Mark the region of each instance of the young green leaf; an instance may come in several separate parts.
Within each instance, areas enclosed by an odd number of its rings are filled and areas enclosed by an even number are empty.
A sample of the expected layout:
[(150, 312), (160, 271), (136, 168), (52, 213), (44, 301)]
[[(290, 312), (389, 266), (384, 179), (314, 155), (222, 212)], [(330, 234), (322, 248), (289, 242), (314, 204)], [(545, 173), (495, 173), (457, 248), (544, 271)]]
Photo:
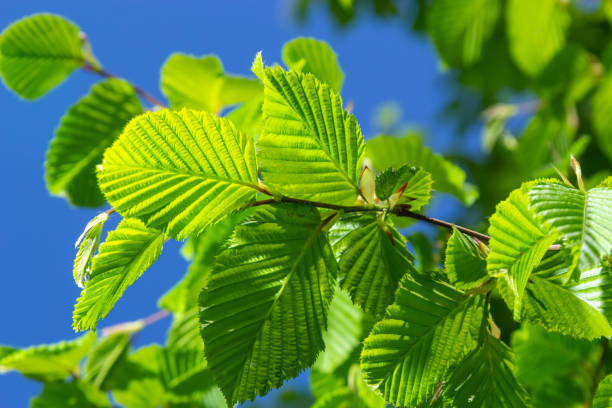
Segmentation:
[(175, 53), (168, 58), (161, 71), (161, 89), (168, 98), (173, 109), (188, 108), (198, 110), (204, 110), (214, 113), (220, 112), (224, 107), (244, 102), (261, 95), (263, 90), (261, 84), (256, 79), (224, 74), (222, 63), (216, 55), (209, 55), (198, 57), (179, 53)]
[(130, 348), (130, 335), (126, 333), (115, 333), (102, 340), (91, 350), (84, 369), (83, 380), (92, 384), (97, 388), (103, 390), (109, 389), (107, 379), (113, 375), (113, 371), (117, 369), (118, 364), (127, 354)]
[(523, 408), (529, 406), (528, 402), (529, 398), (527, 391), (518, 383), (514, 375), (514, 356), (512, 350), (501, 341), (487, 333), (481, 345), (461, 362), (444, 385), (444, 396), (453, 401), (453, 406), (462, 407), (485, 408), (493, 407), (516, 408)]
[(563, 243), (570, 249), (573, 260), (569, 273), (575, 280), (579, 279), (581, 271), (592, 269), (601, 265), (603, 258), (612, 254), (612, 188), (594, 188), (587, 191), (583, 191), (560, 183), (538, 183), (530, 187), (528, 194), (530, 205), (538, 216), (548, 225), (560, 232)]
[(478, 345), (477, 340), (483, 324), (485, 299), (481, 296), (473, 297), (465, 296), (450, 286), (419, 275), (410, 276), (406, 275), (401, 279), (394, 303), (387, 310), (384, 319), (378, 322), (365, 342), (361, 357), (361, 370), (366, 383), (382, 392), (385, 400), (396, 406), (407, 407), (424, 406), (431, 401), (438, 385), (446, 376), (452, 366), (460, 361)]
[(570, 17), (567, 9), (558, 0), (509, 0), (507, 4), (506, 16), (507, 20), (507, 33), (510, 43), (510, 50), (515, 62), (523, 72), (531, 76), (536, 76), (565, 44), (565, 32), (570, 23)]
[(96, 166), (102, 162), (103, 152), (117, 137), (131, 118), (142, 113), (143, 109), (132, 87), (125, 81), (118, 79), (109, 79), (93, 86), (88, 94), (71, 107), (62, 119), (48, 150), (46, 164), (46, 176), (48, 189), (53, 194), (66, 196), (70, 203), (77, 206), (96, 207), (101, 206), (105, 201), (99, 189), (95, 173)]
[(260, 206), (255, 213), (236, 228), (225, 249), (219, 254), (211, 278), (200, 297), (202, 332), (207, 360), (218, 384), (230, 404), (265, 394), (270, 388), (280, 386), (284, 380), (296, 376), (315, 361), (316, 356), (323, 348), (322, 333), (325, 328), (327, 311), (333, 292), (337, 266), (318, 212), (311, 207), (292, 205)]
[(92, 385), (77, 379), (70, 382), (57, 381), (44, 383), (42, 393), (31, 400), (30, 405), (31, 408), (110, 408), (111, 406), (107, 396), (102, 392)]
[(340, 92), (344, 75), (338, 63), (336, 55), (329, 45), (325, 42), (311, 38), (297, 38), (285, 44), (282, 53), (284, 62), (290, 70), (306, 73), (311, 73), (322, 82), (327, 84), (336, 92)]
[(490, 220), (489, 234), (491, 238), (490, 243), (490, 252), (487, 258), (487, 269), (492, 274), (502, 273), (508, 281), (516, 297), (516, 304), (514, 308), (517, 318), (520, 313), (520, 305), (524, 290), (531, 273), (538, 265), (551, 244), (558, 238), (558, 233), (547, 225), (543, 225), (529, 206), (527, 191), (531, 184), (525, 184), (521, 188), (514, 190), (506, 200), (498, 204), (495, 213)]
[(72, 71), (84, 64), (84, 56), (81, 49), (81, 40), (78, 27), (64, 18), (53, 14), (36, 14), (17, 21), (4, 30), (0, 37), (0, 74), (4, 80), (5, 85), (24, 98), (33, 100), (38, 98), (62, 82)]
[(170, 348), (179, 350), (184, 349), (198, 349), (203, 350), (203, 342), (200, 334), (199, 313), (198, 308), (196, 307), (184, 312), (173, 314), (173, 321), (168, 333), (167, 340), (167, 347)]
[(413, 265), (413, 258), (406, 248), (406, 241), (396, 229), (385, 222), (370, 214), (349, 213), (343, 216), (330, 230), (330, 237), (339, 265), (339, 275), (341, 287), (348, 292), (355, 303), (360, 305), (366, 312), (379, 317), (383, 315), (386, 308), (392, 301), (399, 281), (404, 274), (416, 272)]
[(376, 194), (379, 200), (383, 201), (388, 200), (392, 207), (398, 204), (408, 203), (412, 211), (417, 211), (423, 208), (430, 200), (433, 181), (429, 173), (420, 168), (411, 167), (404, 165), (397, 169), (389, 168), (377, 174), (376, 179)]
[(109, 216), (109, 212), (103, 212), (95, 217), (86, 225), (85, 229), (81, 235), (77, 240), (76, 244), (79, 248), (74, 262), (73, 271), (73, 277), (78, 287), (83, 288), (91, 272), (91, 263), (99, 244), (100, 237), (105, 223)]
[(89, 352), (95, 341), (96, 337), (94, 333), (89, 333), (71, 341), (63, 341), (58, 343), (45, 345), (35, 346), (23, 349), (15, 349), (0, 358), (0, 373), (14, 370), (19, 371), (23, 376), (45, 381), (62, 380), (71, 375), (78, 373), (79, 361)]
[(258, 183), (254, 141), (235, 129), (232, 123), (225, 119), (216, 117), (208, 113), (184, 109), (178, 113), (166, 110), (140, 115), (129, 123), (119, 138), (105, 153), (102, 169), (98, 174), (99, 184), (107, 199), (122, 215), (141, 219), (150, 227), (163, 229), (172, 237), (179, 239), (202, 232), (207, 225), (218, 221), (230, 213), (246, 206), (254, 199)]
[(594, 396), (592, 404), (592, 408), (612, 408), (612, 375), (608, 375), (601, 381)]
[(259, 53), (253, 65), (253, 70), (264, 83), (264, 123), (263, 132), (258, 142), (261, 171), (265, 184), (277, 192), (296, 198), (338, 204), (353, 205), (359, 194), (358, 182), (364, 155), (363, 137), (355, 118), (343, 110), (341, 97), (326, 84), (322, 83), (311, 74), (290, 71), (286, 72), (281, 67), (265, 68)]
[(109, 232), (106, 242), (102, 244), (98, 253), (93, 260), (90, 278), (77, 301), (73, 314), (73, 326), (75, 330), (88, 330), (95, 329), (100, 319), (105, 317), (112, 309), (127, 287), (134, 283), (138, 277), (156, 261), (161, 252), (165, 238), (163, 232), (145, 227), (139, 220), (127, 218), (121, 221), (116, 230)]
[(442, 192), (452, 194), (466, 204), (471, 205), (479, 195), (474, 185), (465, 182), (466, 175), (462, 169), (439, 155), (434, 153), (422, 144), (421, 138), (415, 134), (409, 134), (399, 138), (381, 135), (368, 141), (366, 145), (367, 155), (376, 169), (385, 169), (390, 167), (398, 169), (405, 165), (420, 167), (431, 175), (434, 181), (433, 189)]
[(453, 227), (453, 232), (448, 241), (445, 254), (445, 266), (449, 281), (459, 289), (468, 289), (479, 285), (489, 278), (486, 269), (486, 258), (487, 254), (483, 252), (483, 245), (478, 243), (476, 240), (462, 233)]
[(495, 28), (500, 12), (501, 6), (499, 0), (433, 0), (427, 14), (427, 29), (443, 61), (449, 65), (458, 67), (472, 65), (480, 59), (483, 48)]

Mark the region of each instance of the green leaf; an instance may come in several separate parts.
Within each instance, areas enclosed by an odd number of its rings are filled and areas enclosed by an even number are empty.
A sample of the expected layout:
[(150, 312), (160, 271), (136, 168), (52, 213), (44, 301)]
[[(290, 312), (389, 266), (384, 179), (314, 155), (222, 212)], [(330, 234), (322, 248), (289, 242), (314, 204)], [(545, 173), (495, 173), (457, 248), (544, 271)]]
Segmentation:
[(249, 218), (236, 228), (226, 247), (218, 256), (211, 278), (200, 297), (202, 331), (209, 367), (229, 403), (251, 399), (264, 394), (272, 387), (279, 387), (284, 380), (296, 376), (315, 361), (316, 356), (323, 348), (322, 333), (325, 327), (327, 311), (332, 296), (337, 266), (318, 212), (311, 207), (292, 205), (262, 206)]
[(211, 374), (207, 367), (206, 361), (202, 355), (202, 351), (200, 348), (190, 349), (183, 349), (161, 348), (158, 357), (160, 377), (167, 391), (177, 396), (190, 395), (204, 392), (210, 389), (215, 385)]
[(73, 270), (73, 275), (75, 282), (80, 288), (84, 288), (85, 283), (88, 279), (91, 272), (91, 263), (95, 253), (98, 248), (100, 237), (105, 223), (109, 216), (109, 212), (103, 212), (92, 219), (86, 226), (80, 237), (78, 238), (75, 246), (79, 247), (74, 263)]
[(500, 13), (500, 2), (496, 0), (433, 0), (427, 14), (427, 30), (432, 39), (441, 58), (449, 65), (457, 67), (472, 65), (479, 60), (483, 49), (494, 29)]
[(239, 132), (228, 120), (208, 114), (185, 109), (179, 112), (165, 110), (138, 116), (129, 123), (117, 141), (105, 152), (102, 170), (98, 174), (100, 186), (110, 204), (124, 216), (135, 217), (145, 221), (148, 226), (165, 230), (172, 237), (181, 240), (192, 234), (199, 234), (209, 224), (214, 223), (230, 213), (246, 206), (255, 198), (255, 189), (258, 185), (255, 147), (252, 139)]
[(150, 377), (146, 378), (130, 381), (125, 389), (117, 390), (113, 390), (114, 399), (123, 406), (133, 408), (155, 408), (169, 405), (170, 396), (166, 392), (162, 383), (158, 378)]
[[(575, 295), (571, 289), (537, 276), (532, 275), (525, 289), (522, 307), (518, 317), (515, 308), (515, 315), (523, 322), (527, 322), (539, 325), (549, 331), (561, 333), (578, 338), (593, 339), (612, 336), (612, 328), (606, 318), (596, 309)], [(505, 281), (499, 280), (498, 286), (505, 301), (510, 309), (514, 309), (514, 297), (511, 290)]]
[(409, 134), (399, 138), (382, 135), (369, 140), (366, 145), (367, 155), (376, 169), (385, 169), (390, 167), (398, 169), (404, 165), (417, 166), (430, 173), (434, 181), (433, 188), (441, 192), (452, 194), (467, 205), (471, 205), (479, 195), (474, 186), (465, 182), (466, 175), (462, 169), (439, 155), (434, 153), (422, 144), (421, 138), (415, 134)]
[(84, 64), (84, 56), (81, 49), (81, 39), (79, 35), (79, 28), (71, 22), (59, 16), (51, 14), (36, 14), (17, 21), (4, 30), (0, 37), (0, 73), (6, 86), (24, 98), (32, 100), (38, 98), (62, 82), (72, 71)]
[(484, 246), (472, 238), (453, 227), (453, 232), (447, 243), (445, 255), (445, 267), (450, 283), (460, 289), (468, 289), (479, 285), (489, 278), (486, 269), (486, 255), (483, 251)]
[(224, 107), (245, 102), (262, 94), (262, 87), (258, 80), (244, 77), (224, 74), (222, 63), (216, 55), (209, 55), (198, 57), (179, 53), (175, 53), (168, 58), (161, 71), (161, 89), (168, 98), (173, 109), (188, 108), (198, 110), (204, 110), (214, 113), (220, 112)]
[(100, 319), (105, 317), (112, 309), (127, 287), (134, 283), (138, 277), (156, 261), (160, 254), (164, 243), (164, 234), (160, 231), (147, 228), (140, 221), (133, 219), (124, 219), (118, 226), (116, 230), (109, 232), (106, 242), (102, 244), (98, 253), (93, 259), (91, 275), (74, 308), (73, 317), (73, 326), (75, 330), (88, 330), (95, 329)]
[(184, 312), (173, 314), (173, 321), (168, 333), (167, 342), (167, 347), (170, 348), (179, 350), (184, 349), (199, 349), (203, 350), (203, 342), (200, 333), (199, 315), (198, 308), (196, 307)]
[(312, 408), (385, 408), (386, 404), (383, 398), (373, 390), (368, 387), (366, 383), (362, 380), (358, 363), (350, 367), (348, 378), (348, 384), (334, 388), (328, 392), (316, 399), (315, 403)]
[(370, 386), (380, 389), (386, 401), (396, 406), (418, 407), (427, 405), (431, 400), (439, 383), (444, 379), (452, 366), (460, 361), (477, 346), (477, 339), (483, 323), (485, 298), (481, 296), (467, 297), (448, 285), (415, 275), (402, 278), (393, 304), (388, 308), (384, 319), (378, 322), (365, 342), (361, 357), (361, 368), (364, 379)]
[(567, 9), (558, 0), (509, 0), (507, 4), (506, 16), (507, 20), (507, 33), (510, 43), (510, 50), (515, 62), (523, 72), (531, 76), (537, 75), (551, 60), (555, 55), (565, 44), (565, 32), (570, 23), (570, 17)]
[(424, 234), (420, 232), (416, 232), (407, 236), (406, 239), (413, 248), (416, 259), (416, 267), (419, 272), (423, 274), (427, 274), (434, 269), (436, 262), (434, 259), (433, 246), (429, 238)]
[(495, 214), (490, 219), (489, 235), (492, 237), (489, 244), (490, 250), (487, 260), (487, 269), (492, 274), (503, 274), (508, 281), (515, 295), (516, 306), (514, 309), (517, 316), (520, 312), (520, 306), (524, 290), (531, 273), (538, 265), (550, 246), (558, 237), (558, 233), (545, 225), (541, 225), (533, 210), (529, 208), (527, 192), (532, 183), (528, 183), (512, 192), (507, 199), (497, 205)]
[(383, 201), (388, 200), (392, 207), (397, 204), (409, 204), (412, 211), (417, 211), (424, 207), (430, 200), (433, 181), (429, 173), (420, 168), (406, 166), (402, 166), (396, 170), (392, 168), (387, 169), (377, 174), (376, 179), (376, 194), (379, 200)]
[(253, 64), (253, 70), (264, 83), (264, 123), (263, 132), (258, 142), (261, 171), (265, 184), (279, 193), (297, 198), (336, 204), (354, 205), (359, 193), (358, 183), (364, 152), (363, 137), (355, 118), (343, 110), (341, 97), (329, 86), (319, 81), (311, 73), (287, 72), (280, 67), (264, 68), (260, 53)]
[(313, 370), (327, 373), (331, 373), (347, 361), (357, 348), (361, 348), (361, 342), (366, 333), (371, 319), (359, 308), (353, 304), (348, 293), (338, 287), (329, 308), (327, 319), (327, 329), (323, 335), (323, 340), (326, 347), (324, 352), (321, 353), (313, 366)]
[(262, 97), (254, 98), (234, 109), (224, 117), (234, 123), (237, 128), (248, 136), (253, 137), (255, 141), (257, 141), (261, 133), (263, 122), (263, 93)]
[(125, 81), (118, 79), (109, 79), (93, 86), (88, 94), (71, 107), (61, 121), (47, 152), (46, 171), (47, 187), (52, 194), (66, 196), (70, 203), (77, 206), (94, 207), (101, 206), (106, 201), (99, 189), (95, 173), (96, 165), (101, 163), (104, 150), (111, 145), (131, 118), (141, 113), (143, 109), (132, 87)]
[(364, 311), (378, 317), (382, 316), (386, 308), (392, 301), (399, 281), (404, 274), (416, 272), (413, 265), (413, 256), (407, 251), (405, 239), (396, 229), (385, 222), (370, 214), (348, 213), (341, 218), (330, 230), (330, 236), (335, 254), (339, 264), (339, 275), (341, 287), (349, 293), (354, 302), (362, 307)]
[(129, 334), (123, 333), (115, 333), (102, 340), (99, 344), (97, 344), (91, 352), (86, 362), (83, 380), (92, 384), (99, 389), (105, 390), (109, 389), (107, 379), (113, 375), (113, 371), (117, 369), (117, 363), (126, 356), (130, 348), (130, 338)]
[[(530, 188), (528, 193), (530, 204), (537, 215), (546, 223), (560, 232), (563, 245), (570, 249), (573, 260), (569, 274), (579, 279), (580, 272), (600, 266), (603, 258), (612, 254), (612, 188), (596, 188), (586, 191), (582, 191), (561, 183), (537, 183)], [(577, 268), (577, 272), (572, 269)]]
[(13, 351), (3, 356), (0, 360), (0, 373), (14, 370), (18, 371), (24, 376), (40, 380), (61, 380), (66, 378), (71, 375), (78, 373), (78, 365), (82, 358), (89, 352), (95, 341), (96, 337), (94, 333), (89, 333), (71, 341), (64, 341), (53, 344), (34, 346), (23, 349), (13, 349)]
[(67, 383), (62, 381), (44, 383), (42, 393), (31, 400), (30, 405), (31, 408), (101, 408), (112, 407), (105, 394), (93, 386), (77, 380)]
[(612, 408), (612, 375), (608, 375), (601, 381), (594, 396), (592, 404), (592, 408)]
[(612, 74), (604, 77), (592, 98), (592, 122), (597, 138), (598, 146), (612, 162), (612, 120), (609, 113), (612, 108)]
[(444, 386), (445, 397), (450, 398), (457, 407), (489, 407), (522, 408), (529, 406), (528, 401), (529, 396), (526, 391), (517, 381), (513, 373), (515, 369), (513, 351), (501, 341), (486, 333), (483, 343), (459, 364)]
[(330, 46), (326, 42), (310, 38), (297, 38), (286, 43), (283, 48), (282, 54), (284, 62), (290, 70), (313, 74), (318, 79), (322, 82), (327, 84), (336, 92), (340, 92), (344, 75), (338, 63), (336, 55)]
[(219, 251), (223, 242), (228, 238), (237, 224), (244, 219), (247, 211), (241, 213), (228, 216), (216, 224), (208, 226), (201, 235), (198, 236), (196, 242), (195, 257), (184, 278), (162, 297), (159, 302), (160, 307), (175, 312), (185, 312), (195, 307), (198, 302), (198, 296), (209, 277), (212, 269), (215, 262), (215, 258)]
[(601, 347), (598, 343), (546, 331), (540, 327), (526, 324), (513, 333), (511, 343), (516, 356), (515, 361), (515, 374), (520, 383), (530, 390), (532, 397), (532, 407), (537, 408), (573, 408), (590, 405), (593, 387), (593, 371), (601, 357)]

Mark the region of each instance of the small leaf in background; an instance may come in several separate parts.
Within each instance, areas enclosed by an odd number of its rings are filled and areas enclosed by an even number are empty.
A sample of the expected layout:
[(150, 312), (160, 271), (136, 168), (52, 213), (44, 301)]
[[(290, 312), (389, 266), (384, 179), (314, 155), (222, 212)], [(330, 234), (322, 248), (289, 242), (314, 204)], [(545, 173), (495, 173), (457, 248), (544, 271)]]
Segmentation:
[(214, 55), (209, 55), (198, 57), (179, 53), (175, 53), (168, 58), (161, 71), (161, 89), (170, 101), (170, 106), (174, 109), (188, 108), (198, 110), (205, 110), (212, 113), (218, 113), (225, 107), (245, 102), (262, 95), (263, 88), (257, 79), (225, 74), (220, 59)]
[(592, 404), (592, 408), (608, 408), (612, 407), (612, 375), (608, 375), (601, 381), (594, 396)]
[(609, 113), (612, 108), (612, 74), (604, 77), (592, 98), (592, 119), (593, 125), (597, 138), (598, 146), (612, 163), (612, 119)]
[(482, 247), (475, 239), (468, 236), (453, 227), (453, 232), (447, 243), (445, 255), (445, 266), (449, 281), (459, 289), (468, 289), (479, 285), (489, 278), (486, 269), (486, 258), (487, 254), (483, 252)]
[(340, 92), (344, 75), (338, 63), (336, 55), (329, 45), (325, 42), (311, 38), (297, 38), (285, 44), (282, 53), (284, 62), (290, 70), (300, 71), (306, 73), (311, 73), (322, 82), (328, 84), (335, 92)]
[(470, 66), (479, 60), (484, 46), (493, 32), (500, 14), (501, 5), (499, 0), (433, 0), (427, 14), (427, 31), (431, 37), (438, 52), (445, 63), (451, 66)]
[(141, 219), (148, 226), (165, 230), (169, 236), (181, 240), (200, 233), (210, 224), (214, 224), (230, 213), (245, 207), (255, 199), (258, 183), (254, 140), (238, 131), (231, 122), (206, 112), (184, 109), (179, 112), (166, 110), (145, 113), (130, 121), (121, 135), (105, 153), (102, 168), (98, 173), (99, 184), (108, 201), (121, 215)]
[(402, 235), (392, 226), (370, 214), (349, 213), (342, 216), (330, 231), (330, 238), (339, 266), (339, 280), (341, 287), (349, 293), (354, 302), (362, 307), (364, 311), (378, 317), (382, 317), (387, 306), (392, 302), (398, 283), (404, 274), (414, 272), (413, 257), (406, 248), (406, 242)]
[(565, 33), (571, 21), (568, 11), (561, 1), (555, 0), (508, 0), (506, 14), (507, 35), (510, 43), (510, 49), (515, 62), (523, 72), (530, 76), (534, 76), (541, 72), (557, 53), (565, 45), (566, 37)]
[(295, 198), (338, 204), (354, 205), (359, 193), (358, 182), (365, 150), (362, 133), (355, 117), (343, 111), (341, 96), (326, 84), (321, 82), (312, 75), (293, 71), (287, 72), (279, 67), (264, 67), (259, 53), (253, 64), (253, 70), (260, 78), (265, 86), (263, 111), (264, 117), (264, 130), (258, 142), (258, 158), (261, 165), (261, 173), (265, 184), (277, 192)]
[(84, 61), (78, 27), (63, 17), (51, 14), (36, 14), (22, 19), (11, 24), (0, 36), (0, 73), (6, 86), (22, 97), (30, 100), (37, 99), (62, 82), (73, 71), (83, 65)]
[(465, 182), (466, 174), (462, 169), (444, 158), (438, 154), (434, 154), (428, 147), (424, 146), (419, 135), (411, 133), (399, 138), (381, 135), (369, 140), (366, 144), (367, 155), (376, 169), (386, 169), (390, 167), (397, 169), (405, 165), (420, 167), (431, 175), (434, 181), (433, 189), (444, 193), (450, 193), (467, 205), (471, 205), (479, 195), (474, 185)]
[(76, 242), (75, 246), (78, 246), (78, 251), (74, 261), (73, 272), (74, 280), (78, 287), (83, 288), (90, 275), (91, 269), (91, 262), (96, 252), (104, 225), (109, 216), (109, 212), (103, 212), (90, 221), (86, 226), (83, 232)]
[(33, 398), (30, 402), (30, 408), (111, 408), (111, 404), (105, 394), (89, 383), (76, 379), (70, 382), (57, 381), (53, 382), (44, 382), (41, 394)]
[(98, 186), (96, 176), (96, 166), (102, 162), (103, 153), (119, 135), (130, 119), (144, 111), (132, 86), (120, 79), (108, 79), (93, 86), (88, 94), (71, 107), (61, 121), (49, 146), (45, 163), (47, 186), (52, 194), (66, 197), (72, 205), (87, 207), (98, 207), (104, 204), (105, 200)]
[(125, 290), (139, 278), (143, 272), (151, 266), (157, 259), (161, 252), (165, 238), (164, 234), (158, 230), (147, 228), (139, 220), (126, 218), (122, 220), (114, 231), (109, 232), (106, 241), (102, 244), (98, 253), (93, 259), (90, 277), (75, 305), (73, 313), (73, 326), (75, 330), (90, 330), (95, 329), (100, 319), (104, 318), (112, 309)]
[(115, 333), (100, 341), (91, 351), (87, 360), (84, 371), (83, 380), (92, 384), (97, 388), (104, 390), (109, 389), (107, 379), (113, 376), (113, 370), (117, 369), (118, 362), (126, 356), (130, 349), (130, 335), (125, 333)]
[(27, 377), (43, 381), (63, 380), (71, 375), (78, 374), (79, 367), (79, 363), (90, 350), (96, 340), (96, 335), (93, 333), (89, 333), (71, 341), (64, 341), (53, 344), (42, 345), (21, 349), (15, 349), (3, 356), (0, 354), (0, 373), (15, 370)]
[(457, 364), (478, 346), (478, 339), (484, 316), (484, 296), (467, 297), (447, 284), (434, 281), (426, 277), (417, 275), (411, 276), (406, 275), (401, 280), (392, 305), (387, 309), (384, 319), (376, 323), (370, 334), (365, 340), (361, 357), (361, 370), (365, 382), (382, 393), (386, 401), (396, 406), (408, 407), (423, 406), (431, 401), (441, 380), (452, 372), (451, 368)]

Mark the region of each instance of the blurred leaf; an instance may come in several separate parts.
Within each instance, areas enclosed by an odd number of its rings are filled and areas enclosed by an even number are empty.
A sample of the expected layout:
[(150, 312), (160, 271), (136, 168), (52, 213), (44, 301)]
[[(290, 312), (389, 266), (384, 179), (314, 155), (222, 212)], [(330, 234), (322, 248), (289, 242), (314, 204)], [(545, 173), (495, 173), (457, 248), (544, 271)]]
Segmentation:
[(161, 76), (161, 89), (168, 98), (173, 109), (187, 108), (217, 113), (224, 107), (248, 101), (261, 95), (264, 87), (255, 79), (224, 74), (221, 62), (217, 56), (213, 55), (199, 57), (178, 53), (169, 56), (162, 69)]
[(500, 13), (501, 6), (499, 0), (433, 0), (428, 13), (427, 30), (444, 62), (451, 66), (468, 66), (479, 60), (483, 47), (492, 33)]
[(116, 369), (117, 362), (126, 356), (130, 348), (130, 338), (129, 334), (121, 333), (115, 333), (100, 341), (93, 349), (90, 353), (85, 366), (83, 380), (92, 384), (97, 388), (104, 390), (108, 389), (107, 378), (112, 375), (112, 371)]
[(417, 232), (411, 234), (406, 237), (406, 240), (412, 245), (416, 259), (416, 267), (419, 272), (427, 274), (429, 272), (435, 267), (435, 263), (432, 243), (428, 237), (422, 233)]
[(89, 333), (71, 341), (62, 341), (57, 343), (37, 346), (21, 349), (13, 349), (1, 357), (0, 362), (0, 373), (15, 370), (27, 377), (45, 381), (54, 380), (62, 380), (71, 375), (77, 374), (79, 363), (90, 350), (96, 339), (95, 333)]
[(592, 120), (597, 138), (598, 146), (607, 156), (612, 163), (612, 115), (609, 114), (612, 110), (612, 74), (604, 78), (592, 98)]
[(424, 146), (419, 136), (415, 134), (408, 134), (400, 138), (396, 138), (382, 135), (368, 141), (366, 145), (366, 154), (376, 169), (385, 169), (391, 167), (397, 169), (404, 165), (421, 167), (431, 175), (434, 181), (433, 188), (438, 191), (453, 194), (467, 205), (471, 205), (478, 196), (478, 192), (473, 185), (465, 183), (466, 174), (463, 170), (440, 155), (433, 153), (429, 148)]
[(203, 349), (203, 342), (200, 333), (200, 326), (198, 314), (198, 308), (195, 307), (190, 310), (183, 312), (173, 314), (173, 320), (168, 333), (167, 342), (167, 347), (180, 350), (183, 349)]
[(534, 76), (541, 72), (565, 43), (565, 33), (570, 23), (570, 17), (566, 8), (557, 0), (509, 0), (507, 4), (507, 33), (512, 54), (518, 66), (528, 75)]
[(335, 92), (340, 92), (344, 75), (338, 63), (336, 55), (329, 45), (325, 42), (311, 38), (305, 38), (301, 37), (290, 41), (283, 46), (283, 60), (289, 69), (312, 74), (322, 82), (327, 83)]
[(77, 206), (94, 207), (100, 206), (106, 202), (98, 186), (95, 172), (97, 164), (101, 164), (104, 150), (117, 138), (129, 120), (144, 111), (132, 87), (125, 81), (118, 79), (108, 79), (93, 86), (88, 94), (71, 107), (61, 121), (49, 146), (46, 163), (46, 176), (48, 189), (52, 194), (66, 196), (70, 203)]
[(0, 74), (4, 80), (5, 85), (24, 98), (33, 100), (38, 98), (62, 82), (73, 71), (84, 64), (84, 56), (81, 49), (81, 39), (79, 35), (79, 28), (71, 22), (59, 16), (51, 14), (36, 14), (17, 21), (4, 30), (0, 37)]
[(30, 405), (31, 408), (101, 408), (112, 407), (106, 395), (92, 385), (76, 380), (67, 383), (62, 381), (44, 383), (42, 393), (31, 400)]
[(598, 386), (597, 390), (594, 396), (592, 404), (592, 408), (608, 408), (612, 407), (612, 375), (609, 375), (603, 379)]

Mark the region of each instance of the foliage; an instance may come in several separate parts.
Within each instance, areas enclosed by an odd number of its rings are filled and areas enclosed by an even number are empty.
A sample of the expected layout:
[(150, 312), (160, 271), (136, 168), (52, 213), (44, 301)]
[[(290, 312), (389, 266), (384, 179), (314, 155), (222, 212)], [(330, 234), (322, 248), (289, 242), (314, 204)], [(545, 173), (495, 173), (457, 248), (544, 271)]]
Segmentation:
[[(265, 65), (261, 52), (254, 57), (252, 79), (225, 73), (219, 57), (174, 54), (165, 62), (160, 83), (170, 108), (135, 85), (111, 76), (94, 57), (90, 44), (74, 24), (58, 16), (39, 14), (14, 23), (0, 36), (0, 73), (8, 87), (27, 100), (40, 97), (79, 67), (106, 78), (66, 112), (49, 147), (46, 170), (48, 190), (81, 207), (114, 206), (92, 219), (79, 239), (73, 274), (82, 291), (73, 311), (74, 329), (91, 331), (72, 341), (21, 349), (0, 345), (0, 371), (14, 370), (43, 383), (42, 393), (31, 401), (32, 407), (77, 406), (180, 407), (229, 406), (259, 397), (310, 368), (315, 407), (519, 407), (610, 406), (610, 372), (612, 228), (612, 187), (609, 176), (609, 82), (605, 72), (611, 62), (600, 41), (585, 34), (582, 27), (601, 23), (605, 39), (610, 36), (609, 9), (589, 11), (564, 1), (437, 0), (416, 2), (418, 28), (427, 33), (458, 84), (476, 89), (486, 107), (485, 156), (480, 163), (460, 154), (451, 158), (433, 152), (415, 132), (381, 135), (366, 142), (356, 118), (342, 102), (343, 71), (330, 45), (308, 37), (287, 42), (282, 53), (286, 67)], [(161, 314), (97, 331), (97, 326), (129, 287), (157, 260), (167, 239), (187, 240), (183, 252), (192, 262), (184, 278), (160, 299)], [(486, 220), (476, 226), (489, 235), (424, 215), (442, 194), (450, 194), (468, 207), (482, 197), (473, 211)], [(499, 88), (530, 89), (540, 99), (528, 105), (530, 117), (521, 138), (514, 137), (510, 118), (524, 113), (525, 105), (497, 100)], [(174, 316), (166, 344), (132, 348), (132, 336), (166, 313)], [(420, 232), (408, 234), (401, 228), (408, 219), (447, 228), (433, 241)], [(392, 0), (374, 2), (383, 14), (398, 12)], [(123, 217), (99, 244), (108, 218)], [(348, 13), (357, 2), (333, 0)], [(582, 168), (574, 156), (589, 154)], [(577, 136), (592, 129), (596, 138)]]

